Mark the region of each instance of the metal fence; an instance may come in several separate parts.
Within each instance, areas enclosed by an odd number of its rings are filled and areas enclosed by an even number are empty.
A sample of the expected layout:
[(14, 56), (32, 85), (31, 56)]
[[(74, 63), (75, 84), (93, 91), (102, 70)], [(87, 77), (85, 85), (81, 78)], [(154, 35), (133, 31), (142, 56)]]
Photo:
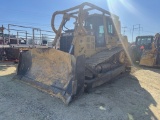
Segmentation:
[(0, 47), (52, 47), (52, 43), (55, 37), (55, 35), (53, 31), (41, 30), (43, 29), (31, 27), (26, 26), (22, 26), (13, 24), (8, 24), (7, 28), (1, 31), (0, 36)]

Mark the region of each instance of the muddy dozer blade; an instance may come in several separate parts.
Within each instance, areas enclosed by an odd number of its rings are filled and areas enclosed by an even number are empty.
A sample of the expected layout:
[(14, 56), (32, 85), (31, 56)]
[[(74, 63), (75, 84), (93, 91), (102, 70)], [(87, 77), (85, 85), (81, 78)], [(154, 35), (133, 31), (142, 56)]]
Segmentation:
[(64, 52), (54, 49), (49, 48), (45, 49), (41, 49), (36, 48), (26, 51), (22, 51), (20, 54), (19, 59), (19, 63), (17, 69), (17, 75), (13, 78), (21, 80), (30, 84), (37, 88), (49, 93), (50, 94), (59, 98), (62, 99), (65, 104), (67, 104), (72, 101), (71, 100), (77, 96), (82, 92), (84, 88), (85, 60), (84, 56), (78, 56), (76, 59), (74, 56)]

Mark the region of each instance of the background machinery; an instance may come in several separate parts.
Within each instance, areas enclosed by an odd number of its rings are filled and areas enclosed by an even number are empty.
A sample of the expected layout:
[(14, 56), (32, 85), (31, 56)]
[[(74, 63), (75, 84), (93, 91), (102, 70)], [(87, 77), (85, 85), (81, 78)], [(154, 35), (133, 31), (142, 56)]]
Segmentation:
[[(53, 14), (52, 18), (51, 23), (52, 28), (56, 35), (53, 44), (53, 48), (37, 48), (33, 47), (28, 50), (24, 50), (20, 53), (19, 62), (17, 69), (17, 74), (16, 78), (33, 85), (38, 88), (51, 94), (63, 100), (63, 102), (67, 104), (86, 90), (100, 85), (108, 81), (125, 72), (128, 66), (128, 60), (127, 55), (125, 51), (127, 49), (128, 45), (127, 37), (120, 34), (121, 25), (120, 24), (119, 17), (105, 10), (90, 3), (85, 3), (66, 10), (61, 11), (57, 11)], [(62, 16), (62, 20), (58, 29), (55, 26), (55, 22), (58, 16)], [(70, 27), (73, 26), (73, 28)]]
[(3, 27), (3, 24), (0, 28), (0, 61), (13, 61), (18, 62), (19, 53), (22, 49), (26, 49), (39, 46), (43, 47), (45, 46), (52, 47), (52, 42), (55, 36), (54, 36), (52, 31), (48, 31), (37, 28), (25, 26), (12, 24), (8, 24), (8, 26), (7, 28)]
[(136, 37), (135, 45), (131, 47), (131, 55), (133, 62), (139, 61), (140, 66), (141, 65), (153, 67), (156, 66), (160, 66), (160, 54), (159, 56), (160, 51), (159, 46), (160, 48), (160, 37), (159, 33), (154, 36), (140, 36)]
[(4, 61), (6, 60), (13, 61), (17, 61), (19, 56), (19, 49), (16, 49), (10, 48), (9, 44), (14, 44), (12, 43), (17, 44), (17, 40), (15, 35), (4, 34), (5, 27), (4, 29), (3, 25), (1, 28), (0, 26), (0, 61)]

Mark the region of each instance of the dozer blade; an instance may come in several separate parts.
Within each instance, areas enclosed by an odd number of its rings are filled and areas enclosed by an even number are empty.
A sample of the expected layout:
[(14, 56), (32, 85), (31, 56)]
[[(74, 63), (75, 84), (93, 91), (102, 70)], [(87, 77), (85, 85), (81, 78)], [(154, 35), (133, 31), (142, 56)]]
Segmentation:
[(76, 58), (72, 55), (52, 48), (42, 49), (35, 48), (27, 51), (22, 51), (20, 54), (19, 59), (19, 63), (17, 69), (17, 74), (14, 78), (21, 80), (30, 84), (37, 88), (49, 93), (50, 94), (59, 98), (62, 99), (65, 104), (68, 104), (73, 98), (77, 96), (82, 92), (83, 92), (84, 87), (85, 65), (85, 60), (84, 56), (79, 56)]

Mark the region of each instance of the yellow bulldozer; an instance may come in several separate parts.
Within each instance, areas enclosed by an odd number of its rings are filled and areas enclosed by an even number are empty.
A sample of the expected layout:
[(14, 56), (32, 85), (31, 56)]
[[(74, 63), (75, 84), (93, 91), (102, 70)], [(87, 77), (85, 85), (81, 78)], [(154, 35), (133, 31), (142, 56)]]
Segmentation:
[(154, 36), (149, 35), (143, 36), (137, 36), (136, 38), (135, 45), (131, 46), (131, 57), (133, 62), (138, 62), (140, 66), (141, 65), (151, 67), (160, 67), (160, 34), (158, 33)]
[[(31, 48), (27, 50), (22, 50), (19, 57), (19, 63), (17, 69), (17, 74), (16, 78), (20, 80), (28, 83), (63, 100), (63, 102), (67, 104), (77, 97), (86, 90), (93, 88), (107, 82), (121, 74), (125, 72), (129, 66), (128, 62), (128, 58), (126, 52), (128, 46), (128, 42), (127, 37), (120, 34), (121, 28), (119, 17), (97, 6), (90, 3), (82, 3), (82, 4), (66, 10), (54, 12), (52, 17), (51, 24), (52, 28), (56, 35), (56, 36), (53, 42), (53, 48)], [(58, 29), (55, 26), (55, 21), (59, 15), (63, 16), (61, 23)], [(73, 29), (67, 26), (75, 25)]]

